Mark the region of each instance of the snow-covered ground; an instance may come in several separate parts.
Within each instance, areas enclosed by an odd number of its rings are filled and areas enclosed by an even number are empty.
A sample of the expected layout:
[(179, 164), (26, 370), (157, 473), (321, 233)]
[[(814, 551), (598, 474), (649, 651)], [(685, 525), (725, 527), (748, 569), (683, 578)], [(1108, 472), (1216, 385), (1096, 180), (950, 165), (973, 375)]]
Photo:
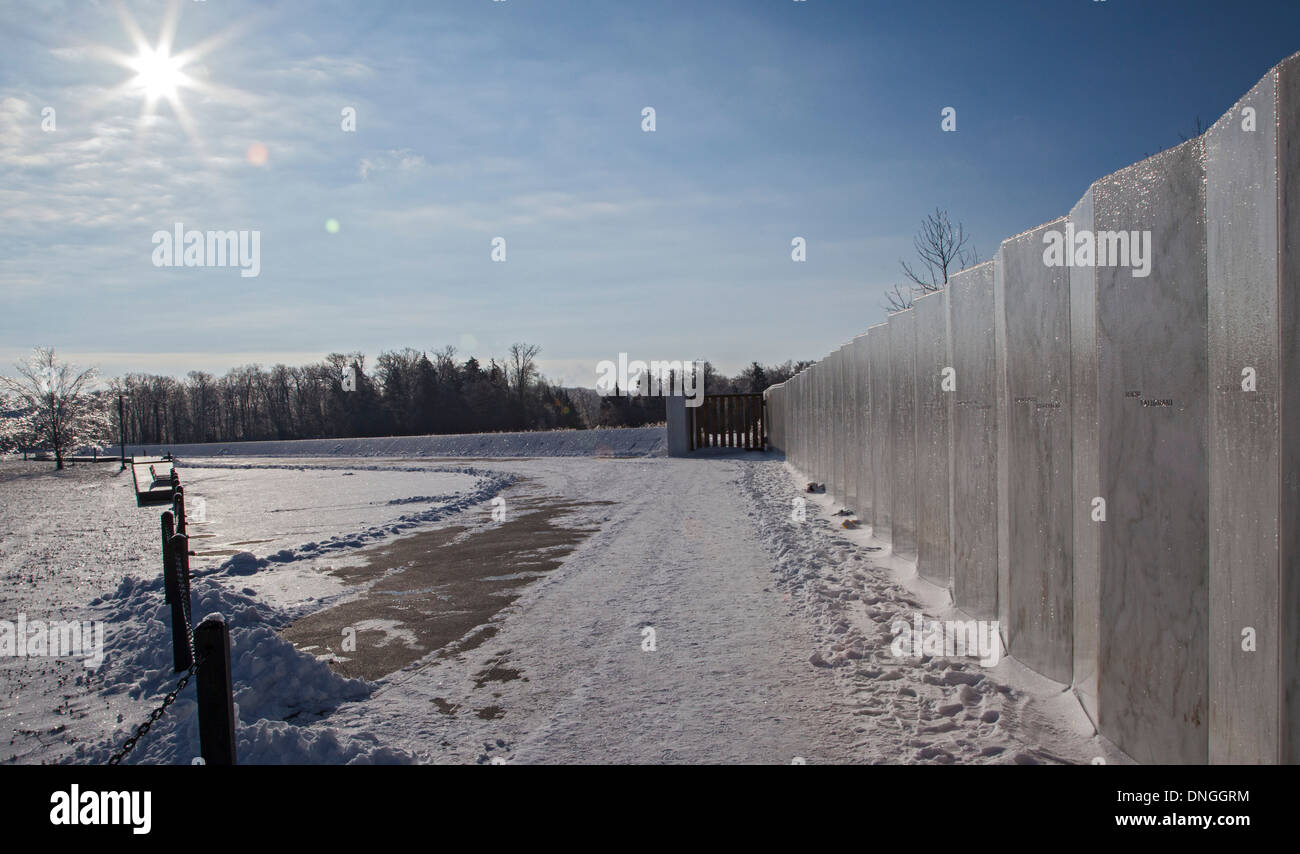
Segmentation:
[[(649, 427), (414, 436), (344, 439), (323, 439), (163, 445), (128, 445), (127, 455), (147, 456), (168, 453), (189, 457), (227, 456), (290, 457), (437, 457), (620, 456), (643, 456), (663, 454), (666, 448), (665, 427), (661, 424)], [(107, 457), (120, 454), (116, 445), (101, 452)]]
[[(228, 464), (194, 459), (177, 465), (186, 488), (193, 551), (193, 619), (219, 613), (232, 628), (232, 669), (241, 722), (239, 753), (248, 762), (323, 762), (410, 759), (367, 743), (338, 743), (329, 728), (290, 727), (282, 718), (318, 716), (343, 699), (367, 696), (370, 685), (335, 675), (328, 665), (296, 650), (276, 633), (298, 616), (318, 609), (347, 592), (327, 569), (345, 565), (366, 546), (434, 525), (485, 501), (512, 481), (510, 475), (454, 466), (349, 466)], [(115, 464), (81, 465), (56, 475), (43, 463), (7, 462), (0, 469), (0, 620), (104, 622), (104, 663), (87, 669), (79, 657), (0, 657), (5, 692), (0, 709), (10, 740), (6, 760), (25, 762), (61, 760), (103, 762), (173, 686), (170, 609), (163, 602), (158, 508), (136, 508), (129, 472), (117, 473)], [(189, 762), (198, 751), (191, 686), (146, 737), (131, 760)]]
[[(425, 459), (318, 455), (292, 461), (276, 449), (255, 457), (181, 458), (195, 539), (194, 618), (219, 612), (231, 627), (240, 762), (263, 762), (767, 762), (1125, 762), (1088, 724), (1067, 690), (1004, 658), (994, 667), (955, 657), (898, 658), (889, 650), (894, 619), (952, 618), (942, 595), (872, 551), (867, 532), (842, 530), (825, 497), (803, 495), (794, 471), (778, 458), (755, 454), (679, 459), (638, 454), (641, 439), (628, 433), (623, 441), (593, 443), (587, 456), (574, 456), (572, 437), (555, 433), (556, 456), (438, 462)], [(169, 613), (161, 588), (157, 508), (135, 508), (128, 477), (111, 465), (82, 465), (56, 476), (45, 463), (0, 462), (0, 618), (104, 620), (106, 661), (94, 672), (72, 659), (0, 658), (0, 718), (10, 739), (4, 762), (104, 762), (172, 686)], [(566, 545), (537, 547), (553, 555), (553, 569), (528, 553), (511, 570), (479, 567), (467, 584), (492, 585), (477, 640), (408, 655), (402, 668), (371, 681), (339, 675), (318, 648), (298, 649), (286, 639), (306, 623), (375, 600), (427, 593), (392, 583), (403, 567), (384, 560), (447, 533), (429, 555), (458, 554), (455, 573), (528, 546), (530, 533), (509, 542), (491, 513), (500, 506), (514, 519), (555, 511), (540, 530), (564, 532)], [(144, 738), (127, 761), (188, 763), (199, 751), (191, 685)], [(383, 642), (416, 648), (409, 627), (389, 624)], [(790, 514), (795, 497), (811, 499), (804, 522)], [(201, 496), (207, 521), (193, 520)], [(538, 455), (547, 434), (531, 434)]]
[(448, 518), (453, 514), (487, 501), (511, 481), (510, 475), (454, 466), (413, 466), (398, 460), (377, 466), (372, 460), (323, 464), (313, 458), (293, 465), (276, 458), (241, 458), (238, 463), (200, 458), (183, 461), (187, 513), (196, 566), (221, 560), (224, 575), (241, 577), (243, 586), (282, 607), (297, 606), (343, 592), (338, 579), (319, 570), (319, 561), (327, 556), (335, 566), (347, 563), (342, 557), (356, 549)]

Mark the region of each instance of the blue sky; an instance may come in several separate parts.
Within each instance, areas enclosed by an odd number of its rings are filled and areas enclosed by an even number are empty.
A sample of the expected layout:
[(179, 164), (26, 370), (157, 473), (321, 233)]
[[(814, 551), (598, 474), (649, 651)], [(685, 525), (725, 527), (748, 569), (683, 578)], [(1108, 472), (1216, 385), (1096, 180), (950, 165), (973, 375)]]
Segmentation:
[[(592, 385), (602, 359), (706, 359), (730, 373), (751, 361), (815, 358), (883, 319), (882, 293), (896, 281), (920, 218), (938, 205), (964, 223), (983, 259), (1002, 239), (1066, 213), (1092, 181), (1190, 135), (1198, 116), (1208, 126), (1279, 60), (1300, 49), (1300, 4), (1287, 0), (1227, 3), (1192, 0), (857, 2), (846, 0), (711, 2), (492, 0), (248, 3), (214, 0), (176, 3), (175, 53), (215, 42), (182, 71), (198, 85), (178, 90), (189, 131), (165, 98), (145, 120), (133, 72), (109, 60), (106, 51), (137, 52), (113, 3), (41, 1), (0, 5), (0, 365), (42, 343), (107, 372), (222, 372), (240, 363), (310, 362), (329, 352), (455, 345), (462, 356), (501, 357), (514, 340), (540, 344), (543, 372), (569, 385)], [(261, 275), (243, 278), (235, 268), (155, 268), (151, 235), (178, 221), (195, 230), (255, 229), (261, 231)], [(121, 8), (155, 44), (169, 3), (127, 1)], [(940, 132), (940, 110), (957, 109), (957, 133)], [(806, 263), (789, 258), (794, 235), (808, 240)], [(491, 261), (491, 240), (506, 238), (507, 262)], [(341, 130), (341, 109), (355, 107), (357, 131)], [(641, 131), (645, 106), (656, 109), (656, 132)], [(43, 108), (55, 108), (56, 130), (41, 130)], [(249, 162), (253, 144), (266, 146), (265, 163)]]

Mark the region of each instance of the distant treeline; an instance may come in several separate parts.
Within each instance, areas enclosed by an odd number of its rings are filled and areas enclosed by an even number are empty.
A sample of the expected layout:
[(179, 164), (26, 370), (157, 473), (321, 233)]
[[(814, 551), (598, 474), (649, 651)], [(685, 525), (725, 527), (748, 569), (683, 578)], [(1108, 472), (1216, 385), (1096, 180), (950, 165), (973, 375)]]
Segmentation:
[[(458, 362), (451, 346), (431, 354), (411, 349), (382, 353), (368, 371), (364, 354), (330, 354), (324, 361), (300, 367), (276, 365), (268, 370), (256, 365), (235, 368), (221, 377), (194, 370), (181, 380), (166, 376), (130, 374), (113, 382), (114, 392), (123, 391), (127, 443), (161, 444), (441, 434), (641, 425), (665, 420), (664, 399), (645, 397), (600, 397), (590, 389), (564, 389), (551, 384), (534, 368), (535, 346), (515, 345), (503, 364), (491, 359), (485, 367), (473, 358)], [(756, 363), (732, 379), (718, 374), (706, 363), (705, 388), (708, 393), (758, 391), (783, 380), (810, 363), (791, 363), (765, 368)], [(116, 400), (110, 410), (116, 424)]]

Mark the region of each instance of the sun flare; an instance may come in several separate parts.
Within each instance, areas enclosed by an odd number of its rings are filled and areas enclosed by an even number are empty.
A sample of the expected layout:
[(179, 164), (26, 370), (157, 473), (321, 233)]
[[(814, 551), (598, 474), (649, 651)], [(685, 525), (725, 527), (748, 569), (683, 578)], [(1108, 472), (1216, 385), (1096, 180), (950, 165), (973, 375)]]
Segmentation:
[(126, 96), (139, 99), (141, 107), (138, 127), (141, 132), (162, 123), (159, 108), (166, 108), (198, 148), (201, 144), (196, 123), (185, 103), (186, 93), (196, 94), (205, 102), (239, 103), (247, 100), (244, 92), (212, 82), (206, 59), (216, 49), (235, 40), (253, 25), (255, 19), (247, 17), (197, 43), (178, 50), (177, 35), (182, 4), (177, 0), (170, 0), (162, 15), (156, 40), (147, 38), (132, 14), (122, 4), (117, 7), (119, 19), (135, 51), (128, 53), (107, 45), (92, 45), (93, 55), (129, 70), (133, 74), (105, 94), (105, 99)]
[(175, 99), (178, 88), (186, 82), (186, 77), (181, 71), (182, 62), (176, 57), (172, 56), (163, 48), (152, 49), (146, 47), (132, 60), (131, 67), (138, 73), (133, 82), (138, 88), (142, 89), (151, 101), (160, 98)]

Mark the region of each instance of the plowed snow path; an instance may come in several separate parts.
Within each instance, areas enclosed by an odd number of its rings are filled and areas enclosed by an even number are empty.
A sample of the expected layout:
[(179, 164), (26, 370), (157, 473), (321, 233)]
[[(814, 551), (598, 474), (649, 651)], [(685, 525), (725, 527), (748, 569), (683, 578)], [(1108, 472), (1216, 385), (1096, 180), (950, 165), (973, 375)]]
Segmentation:
[[(601, 526), (565, 563), (498, 616), (496, 637), (462, 656), (444, 656), (395, 675), (370, 700), (342, 708), (329, 723), (363, 730), (429, 761), (534, 763), (675, 762), (1085, 762), (1107, 751), (1074, 717), (1046, 712), (1029, 693), (995, 679), (972, 661), (895, 662), (889, 650), (891, 617), (918, 611), (917, 602), (859, 547), (841, 538), (814, 506), (801, 526), (788, 519), (794, 476), (781, 461), (743, 458), (520, 462), (501, 465), (530, 479), (522, 492), (613, 502), (582, 522)], [(1038, 696), (1058, 696), (1062, 687), (1042, 681)], [(653, 629), (655, 650), (646, 649), (647, 629)]]

